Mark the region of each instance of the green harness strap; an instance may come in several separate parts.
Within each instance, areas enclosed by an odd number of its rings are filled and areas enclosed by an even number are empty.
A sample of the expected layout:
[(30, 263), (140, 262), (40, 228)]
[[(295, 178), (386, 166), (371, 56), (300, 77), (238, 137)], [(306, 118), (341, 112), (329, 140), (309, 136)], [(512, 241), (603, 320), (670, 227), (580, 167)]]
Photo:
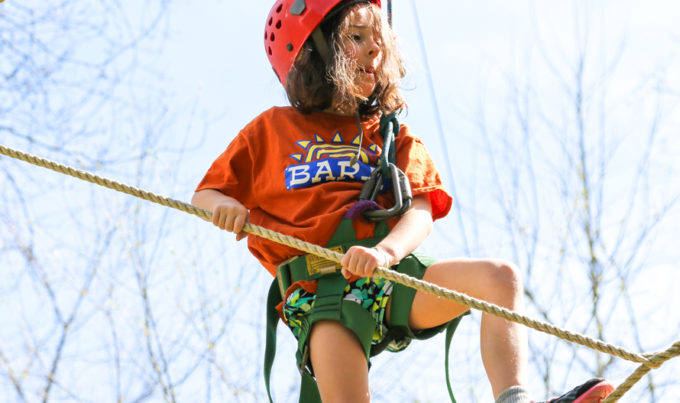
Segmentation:
[[(302, 320), (296, 360), (301, 374), (300, 402), (309, 403), (321, 402), (320, 396), (308, 356), (308, 338), (312, 325), (319, 320), (334, 320), (340, 322), (355, 333), (361, 344), (370, 366), (369, 358), (381, 352), (391, 340), (407, 338), (423, 340), (432, 337), (446, 329), (445, 344), (445, 368), (448, 391), (452, 402), (456, 402), (451, 387), (449, 373), (449, 358), (450, 342), (462, 315), (443, 325), (433, 328), (413, 332), (408, 325), (411, 304), (417, 290), (395, 283), (390, 303), (391, 307), (389, 332), (382, 344), (371, 347), (372, 337), (376, 325), (370, 313), (355, 303), (343, 303), (343, 294), (347, 281), (337, 272), (304, 278), (294, 275), (291, 283), (300, 279), (318, 279), (318, 285), (315, 303), (306, 320)], [(276, 329), (279, 317), (275, 308), (282, 300), (281, 287), (276, 278), (270, 287), (267, 303), (267, 323), (264, 365), (264, 375), (269, 401), (273, 402), (270, 389), (271, 372), (276, 350)], [(329, 242), (328, 247), (343, 245), (343, 252), (353, 245), (373, 246), (388, 233), (386, 224), (380, 221), (376, 226), (376, 237), (356, 242), (351, 220), (344, 219)], [(423, 254), (413, 253), (399, 263), (394, 269), (413, 277), (422, 278), (426, 268), (435, 261)], [(301, 267), (307, 272), (304, 256), (287, 264), (293, 273), (301, 273)], [(285, 282), (284, 289), (291, 285)]]
[[(314, 304), (306, 320), (301, 320), (301, 328), (296, 356), (296, 361), (302, 377), (301, 383), (300, 402), (310, 403), (321, 402), (316, 382), (313, 377), (309, 363), (308, 350), (308, 338), (313, 324), (320, 320), (332, 320), (340, 322), (357, 336), (368, 360), (371, 354), (371, 344), (375, 323), (370, 313), (355, 303), (343, 303), (343, 296), (347, 281), (338, 270), (333, 273), (293, 279), (291, 282), (301, 279), (317, 279), (317, 291)], [(282, 300), (282, 293), (278, 279), (274, 279), (270, 287), (267, 302), (267, 325), (264, 364), (264, 376), (269, 399), (272, 403), (270, 387), (271, 372), (276, 350), (276, 329), (279, 318), (276, 307)], [(375, 231), (376, 237), (357, 241), (351, 220), (343, 219), (328, 243), (326, 247), (334, 247), (341, 246), (344, 252), (352, 245), (373, 246), (379, 242), (389, 231), (385, 222), (377, 223)], [(300, 276), (307, 271), (304, 256), (288, 264), (302, 270), (294, 271)], [(283, 288), (287, 288), (291, 284), (285, 283)]]
[(270, 387), (270, 381), (271, 371), (276, 352), (277, 325), (279, 320), (279, 317), (275, 308), (282, 300), (281, 294), (278, 287), (276, 279), (271, 285), (268, 293), (266, 311), (267, 312), (266, 317), (266, 339), (264, 361), (264, 367), (263, 369), (266, 387), (270, 402), (272, 402)]
[[(450, 381), (449, 360), (449, 353), (452, 338), (463, 316), (469, 313), (469, 311), (455, 318), (446, 324), (433, 328), (413, 332), (408, 325), (408, 321), (411, 305), (410, 303), (416, 294), (416, 290), (401, 284), (395, 284), (392, 296), (390, 319), (390, 332), (395, 332), (395, 338), (404, 337), (421, 340), (430, 338), (441, 332), (445, 327), (445, 374), (448, 392), (452, 403), (456, 403)], [(400, 265), (397, 271), (416, 278), (422, 278), (423, 273), (419, 273), (417, 265)], [(418, 259), (424, 265), (429, 267), (435, 261), (428, 256), (413, 252), (412, 256)]]

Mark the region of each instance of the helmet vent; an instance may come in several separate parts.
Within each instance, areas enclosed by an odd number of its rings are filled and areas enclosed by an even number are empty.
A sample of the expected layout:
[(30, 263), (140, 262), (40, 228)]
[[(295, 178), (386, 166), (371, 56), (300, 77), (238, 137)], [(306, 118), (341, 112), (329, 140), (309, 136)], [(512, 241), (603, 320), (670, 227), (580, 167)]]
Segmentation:
[(279, 5), (276, 9), (276, 13), (280, 13), (283, 7), (283, 4), (279, 4)]
[(278, 20), (275, 25), (276, 28), (279, 29), (280, 29), (282, 24), (281, 21), (282, 20)]
[(273, 31), (270, 35), (270, 41), (274, 42), (273, 41), (275, 40), (275, 36)]

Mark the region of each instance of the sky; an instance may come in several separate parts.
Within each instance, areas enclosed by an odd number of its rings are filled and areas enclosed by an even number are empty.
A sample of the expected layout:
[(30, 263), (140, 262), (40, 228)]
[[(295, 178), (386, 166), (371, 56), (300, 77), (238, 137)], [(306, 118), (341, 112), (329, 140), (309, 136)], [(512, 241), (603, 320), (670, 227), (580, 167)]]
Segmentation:
[[(551, 316), (569, 329), (592, 331), (591, 324), (583, 324), (579, 315), (588, 310), (584, 278), (573, 273), (584, 263), (579, 256), (565, 254), (557, 261), (555, 250), (577, 248), (584, 241), (574, 235), (573, 221), (561, 219), (565, 211), (575, 211), (579, 201), (570, 194), (579, 178), (558, 175), (577, 164), (565, 150), (572, 149), (578, 138), (574, 102), (582, 93), (586, 149), (592, 152), (589, 163), (595, 185), (602, 183), (601, 197), (603, 253), (635, 247), (634, 240), (620, 240), (622, 232), (637, 230), (680, 193), (678, 156), (680, 152), (680, 5), (673, 1), (489, 1), (401, 0), (393, 2), (394, 27), (409, 70), (403, 86), (409, 107), (401, 119), (424, 141), (457, 203), (447, 218), (440, 220), (421, 250), (438, 258), (468, 255), (499, 256), (534, 270), (527, 282), (536, 288), (537, 298), (549, 307)], [(155, 123), (145, 112), (163, 110), (164, 122), (157, 143), (149, 145), (160, 169), (145, 182), (124, 164), (103, 173), (124, 181), (140, 181), (151, 190), (187, 202), (208, 167), (244, 125), (272, 105), (286, 105), (285, 94), (266, 59), (262, 37), (271, 2), (217, 0), (206, 2), (171, 2), (156, 29), (155, 40), (134, 52), (129, 61), (132, 83), (111, 102), (147, 103), (131, 122), (95, 105), (87, 107), (116, 138), (92, 138), (77, 147), (87, 148), (93, 143), (102, 158), (139, 141), (138, 127)], [(243, 277), (256, 283), (250, 291), (262, 299), (269, 280), (244, 247), (204, 223), (179, 221), (161, 229), (181, 237), (158, 241), (169, 246), (158, 259), (170, 268), (156, 279), (183, 308), (182, 293), (220, 295), (219, 287), (239, 285)], [(675, 317), (678, 251), (676, 246), (680, 211), (672, 208), (633, 262), (638, 271), (632, 294), (633, 311), (648, 318), (651, 329), (634, 341), (627, 336), (627, 311), (619, 299), (607, 300), (604, 309), (613, 313), (611, 340), (647, 351), (664, 347), (680, 325), (667, 317)], [(375, 360), (373, 370), (376, 401), (387, 400), (390, 391), (437, 401), (446, 398), (442, 367), (442, 345), (438, 339), (410, 347), (410, 352)], [(463, 362), (476, 361), (478, 365), (453, 369), (454, 381), (464, 400), (489, 401), (489, 386), (471, 390), (470, 385), (484, 385), (475, 325), (460, 329), (454, 354)], [(292, 364), (290, 341), (284, 337), (275, 370), (275, 390), (286, 397), (293, 382), (286, 378)], [(262, 314), (261, 307), (245, 309), (233, 298), (223, 296), (215, 301), (236, 315), (245, 335)], [(118, 11), (127, 15), (131, 24), (148, 20), (154, 8), (124, 1)], [(260, 362), (259, 346), (248, 351), (235, 342), (220, 345), (225, 356)], [(543, 348), (560, 351), (565, 362), (576, 352), (532, 333), (532, 341)], [(243, 374), (232, 368), (229, 377), (243, 376), (244, 388), (261, 384), (259, 371), (249, 369)], [(555, 382), (559, 388), (588, 375), (566, 365), (564, 379)], [(206, 247), (192, 256), (180, 246), (183, 235)], [(103, 205), (116, 205), (118, 199), (92, 189), (92, 198)], [(211, 261), (246, 267), (243, 275), (204, 263)], [(560, 301), (553, 296), (555, 279), (563, 286), (572, 285)], [(608, 375), (621, 382), (633, 367), (625, 365)], [(127, 302), (118, 301), (126, 310), (121, 317), (133, 322), (139, 319)], [(55, 227), (43, 237), (61, 236), (60, 217), (46, 223)], [(206, 290), (193, 290), (186, 276), (200, 276)], [(656, 134), (649, 160), (641, 158), (653, 129)], [(420, 380), (412, 385), (402, 385), (393, 368), (400, 368), (404, 378)], [(74, 211), (91, 207), (77, 204), (78, 194), (66, 198)], [(87, 187), (68, 182), (62, 191), (81, 191)], [(661, 397), (678, 398), (680, 391), (676, 386)], [(650, 176), (635, 176), (640, 166), (649, 168)], [(105, 218), (106, 212), (91, 212), (93, 222)], [(80, 228), (73, 228), (62, 236), (80, 237)], [(97, 46), (80, 48), (86, 54), (98, 54)], [(54, 251), (55, 259), (68, 259), (69, 252)], [(676, 363), (664, 367), (666, 377), (679, 367)], [(160, 305), (169, 316), (178, 315), (170, 306)], [(181, 149), (181, 159), (163, 157)], [(632, 203), (632, 221), (622, 218)], [(606, 278), (614, 289), (617, 277), (610, 273)], [(235, 286), (228, 289), (238, 297), (244, 290)], [(162, 86), (162, 97), (148, 90)], [(662, 306), (661, 311), (649, 312), (647, 306)], [(40, 300), (29, 310), (40, 310)]]

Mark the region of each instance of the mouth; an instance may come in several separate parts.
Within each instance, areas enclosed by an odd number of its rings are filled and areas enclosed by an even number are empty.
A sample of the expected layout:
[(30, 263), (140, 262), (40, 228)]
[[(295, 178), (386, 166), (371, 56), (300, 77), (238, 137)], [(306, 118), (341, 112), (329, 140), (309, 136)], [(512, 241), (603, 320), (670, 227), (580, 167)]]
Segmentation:
[(371, 67), (361, 67), (357, 70), (360, 72), (365, 74), (369, 74), (374, 75), (375, 73), (375, 68)]

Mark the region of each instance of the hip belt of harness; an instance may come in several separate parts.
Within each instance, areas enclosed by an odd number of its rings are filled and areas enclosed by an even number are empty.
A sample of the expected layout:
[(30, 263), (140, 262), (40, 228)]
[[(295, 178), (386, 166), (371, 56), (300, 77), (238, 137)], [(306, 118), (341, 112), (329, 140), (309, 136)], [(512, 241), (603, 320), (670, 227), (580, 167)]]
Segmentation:
[[(308, 281), (317, 280), (322, 277), (339, 271), (342, 267), (339, 263), (311, 254), (307, 254), (293, 257), (276, 267), (276, 276), (282, 297), (285, 296), (287, 289), (294, 283), (301, 280)], [(356, 240), (345, 242), (342, 244), (327, 248), (340, 253), (346, 252), (351, 246), (358, 245), (368, 247), (374, 247), (383, 237), (374, 237), (361, 240)]]

